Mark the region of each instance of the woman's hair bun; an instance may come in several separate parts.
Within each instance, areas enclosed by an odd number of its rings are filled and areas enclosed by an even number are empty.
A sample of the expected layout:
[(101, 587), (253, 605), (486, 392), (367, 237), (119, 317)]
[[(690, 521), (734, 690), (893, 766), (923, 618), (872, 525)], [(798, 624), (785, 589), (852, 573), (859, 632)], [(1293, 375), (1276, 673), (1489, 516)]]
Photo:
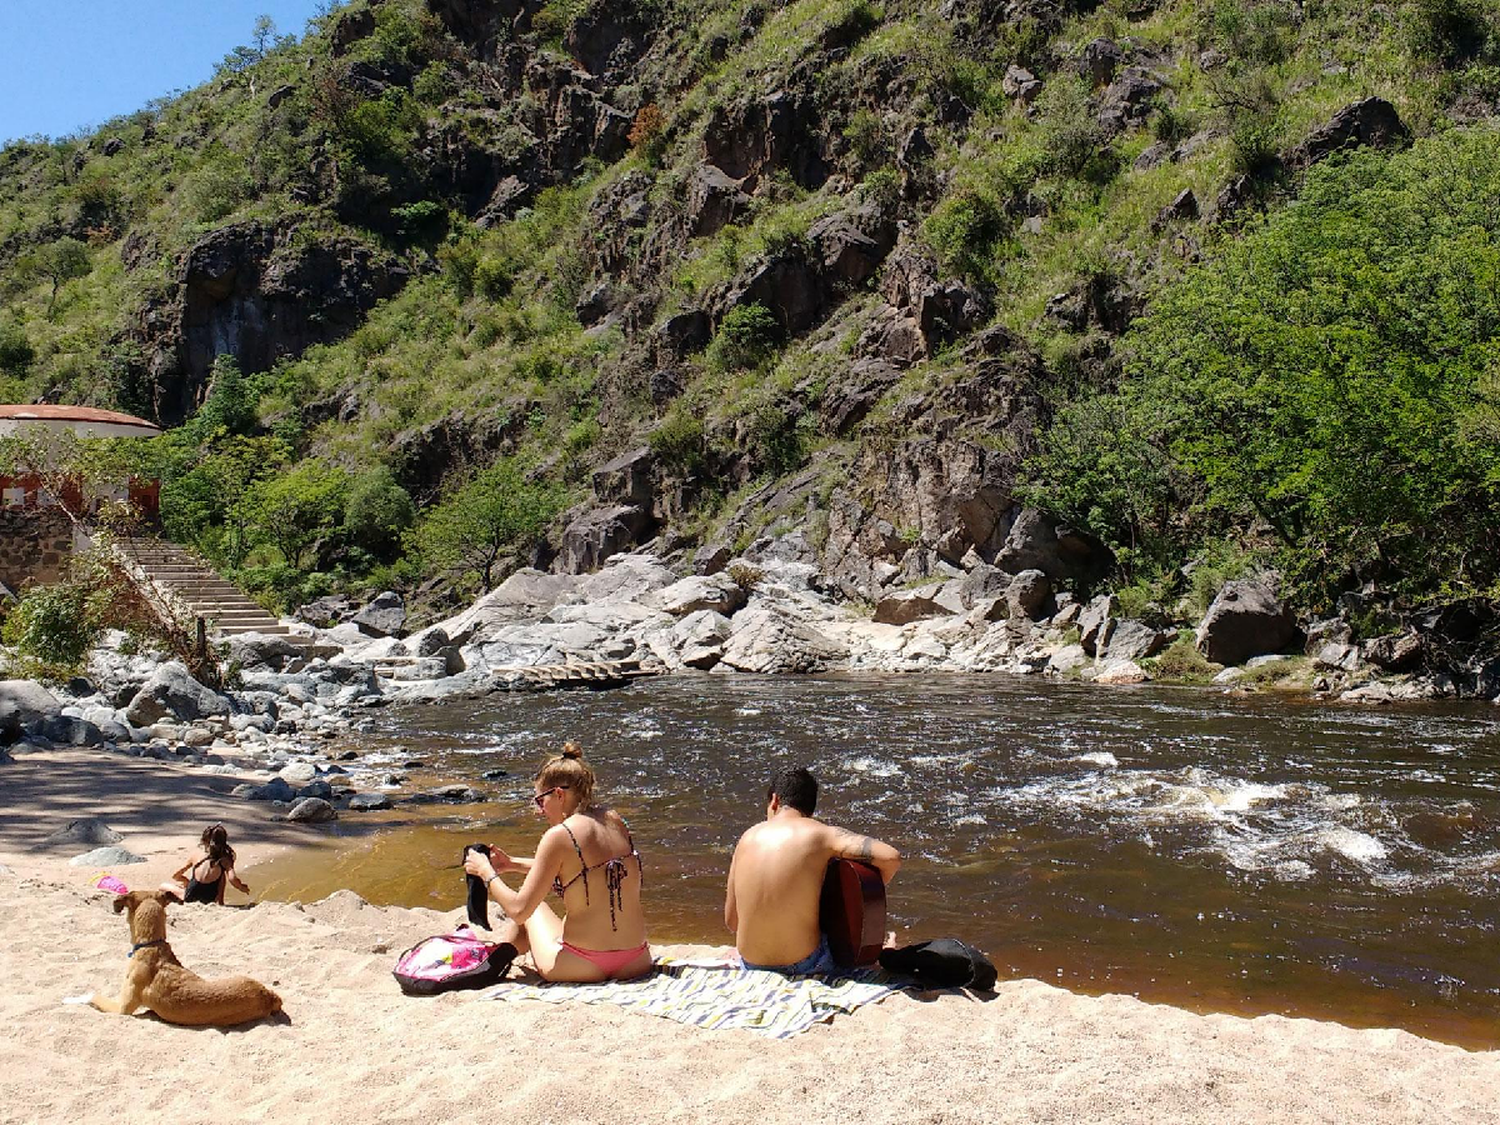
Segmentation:
[(576, 760), (581, 760), (583, 756), (583, 752), (581, 747), (577, 742), (569, 741), (564, 743), (561, 753), (561, 758)]

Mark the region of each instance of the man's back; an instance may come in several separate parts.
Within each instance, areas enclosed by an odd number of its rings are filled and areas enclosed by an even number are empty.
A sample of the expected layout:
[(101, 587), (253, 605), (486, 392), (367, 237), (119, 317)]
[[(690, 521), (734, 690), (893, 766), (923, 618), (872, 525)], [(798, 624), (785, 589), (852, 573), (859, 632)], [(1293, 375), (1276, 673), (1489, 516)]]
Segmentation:
[(766, 966), (797, 963), (815, 950), (822, 939), (818, 923), (820, 892), (827, 864), (834, 853), (832, 843), (835, 830), (809, 816), (771, 819), (753, 826), (741, 837), (731, 865), (729, 895), (738, 917), (728, 920), (736, 932), (736, 945), (745, 961)]

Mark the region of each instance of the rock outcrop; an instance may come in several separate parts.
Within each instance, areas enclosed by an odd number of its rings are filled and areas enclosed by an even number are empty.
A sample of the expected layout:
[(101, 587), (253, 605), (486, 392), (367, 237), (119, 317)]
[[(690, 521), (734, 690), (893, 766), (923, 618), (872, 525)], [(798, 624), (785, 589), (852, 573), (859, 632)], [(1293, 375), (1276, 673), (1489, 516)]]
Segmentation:
[(1267, 586), (1253, 581), (1233, 581), (1226, 584), (1214, 600), (1197, 630), (1195, 644), (1205, 658), (1218, 664), (1235, 665), (1257, 655), (1282, 652), (1300, 646), (1302, 635), (1294, 616)]

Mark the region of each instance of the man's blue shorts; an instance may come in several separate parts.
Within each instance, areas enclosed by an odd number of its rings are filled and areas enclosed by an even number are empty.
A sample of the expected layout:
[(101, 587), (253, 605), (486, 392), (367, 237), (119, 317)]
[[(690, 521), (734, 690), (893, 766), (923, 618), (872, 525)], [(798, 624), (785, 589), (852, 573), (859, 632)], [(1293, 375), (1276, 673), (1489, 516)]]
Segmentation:
[(796, 963), (784, 965), (761, 965), (742, 960), (745, 968), (749, 969), (778, 972), (787, 975), (803, 975), (835, 972), (838, 967), (830, 951), (826, 935), (820, 935), (819, 944), (809, 955)]

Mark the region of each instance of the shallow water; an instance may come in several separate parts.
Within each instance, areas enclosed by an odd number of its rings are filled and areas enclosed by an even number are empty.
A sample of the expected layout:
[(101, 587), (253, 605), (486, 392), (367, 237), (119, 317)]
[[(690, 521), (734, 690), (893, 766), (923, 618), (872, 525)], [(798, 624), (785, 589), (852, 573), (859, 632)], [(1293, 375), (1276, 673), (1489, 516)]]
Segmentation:
[(535, 763), (568, 737), (581, 741), (600, 776), (602, 793), (627, 815), (646, 860), (647, 901), (654, 940), (722, 942), (723, 876), (737, 835), (763, 813), (766, 777), (780, 764), (807, 764), (823, 784), (819, 815), (894, 843), (907, 859), (891, 893), (890, 919), (901, 941), (956, 934), (988, 950), (1004, 977), (1033, 976), (1084, 992), (1122, 992), (1202, 1010), (1315, 1016), (1362, 1026), (1396, 1026), (1467, 1046), (1500, 1046), (1500, 717), (1480, 708), (1356, 709), (1169, 687), (1107, 690), (1000, 676), (794, 678), (706, 677), (650, 680), (619, 691), (513, 695), (376, 714), (363, 736), (362, 788), (414, 757), (404, 790), (462, 779), (494, 795), (492, 802), (461, 807), (404, 805), (383, 814), (346, 814), (314, 850), (257, 867), (258, 894), (308, 900), (345, 885), (375, 902), (450, 908), (462, 903), (461, 845), (477, 838), (529, 855), (542, 826), (528, 806)]

